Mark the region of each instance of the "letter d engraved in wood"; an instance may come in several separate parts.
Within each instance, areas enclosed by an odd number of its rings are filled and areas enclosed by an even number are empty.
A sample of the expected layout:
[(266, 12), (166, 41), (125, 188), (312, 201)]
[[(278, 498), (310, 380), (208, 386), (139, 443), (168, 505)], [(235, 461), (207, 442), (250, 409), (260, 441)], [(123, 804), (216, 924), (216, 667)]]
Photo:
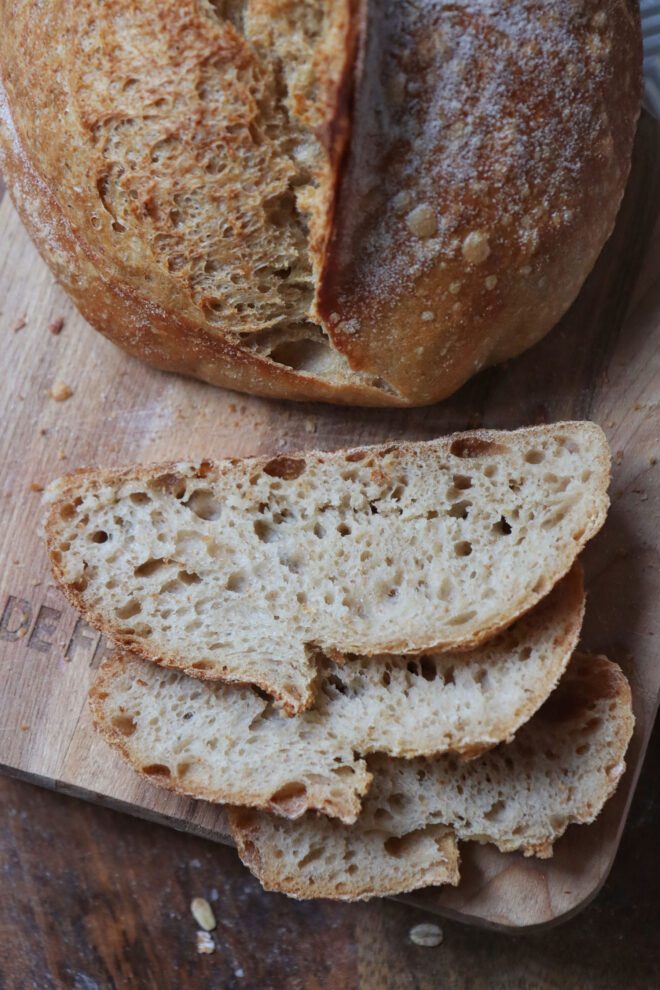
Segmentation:
[(32, 611), (31, 606), (26, 600), (17, 598), (9, 594), (0, 619), (0, 639), (11, 642), (24, 638), (31, 623)]

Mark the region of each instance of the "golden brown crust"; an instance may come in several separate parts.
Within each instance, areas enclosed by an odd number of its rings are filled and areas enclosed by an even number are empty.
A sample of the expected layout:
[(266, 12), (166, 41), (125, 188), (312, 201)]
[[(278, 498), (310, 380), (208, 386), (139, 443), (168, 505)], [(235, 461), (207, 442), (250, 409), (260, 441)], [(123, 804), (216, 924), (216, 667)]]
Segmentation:
[[(371, 405), (418, 405), (447, 396), (479, 368), (518, 353), (545, 334), (571, 303), (612, 227), (628, 171), (640, 90), (640, 37), (634, 0), (574, 0), (467, 3), (373, 4), (374, 16), (362, 33), (364, 0), (320, 0), (303, 8), (322, 20), (299, 45), (294, 0), (209, 5), (205, 0), (151, 0), (140, 5), (1, 0), (2, 164), (16, 206), (43, 255), (88, 321), (126, 350), (156, 366), (259, 395)], [(351, 118), (354, 55), (363, 35), (360, 81)], [(309, 140), (302, 159), (281, 144), (278, 128), (295, 148)], [(281, 54), (269, 52), (285, 38)]]
[[(513, 356), (535, 343), (554, 325), (573, 300), (612, 229), (628, 173), (640, 92), (640, 43), (637, 0), (559, 0), (551, 5), (533, 0), (446, 5), (427, 0), (415, 5), (390, 0), (374, 6), (367, 33), (366, 68), (357, 92), (352, 144), (319, 295), (319, 310), (337, 347), (347, 354), (353, 367), (379, 374), (406, 398), (423, 403), (448, 396), (478, 369)], [(405, 331), (405, 361), (402, 357), (402, 327)]]

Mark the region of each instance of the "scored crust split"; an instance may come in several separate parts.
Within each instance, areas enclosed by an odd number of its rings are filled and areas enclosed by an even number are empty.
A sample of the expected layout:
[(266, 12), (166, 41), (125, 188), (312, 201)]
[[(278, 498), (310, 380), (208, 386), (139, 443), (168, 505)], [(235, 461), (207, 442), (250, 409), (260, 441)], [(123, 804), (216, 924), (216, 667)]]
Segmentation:
[[(240, 855), (265, 888), (301, 898), (320, 896), (351, 899), (358, 890), (361, 896), (379, 896), (379, 877), (383, 878), (387, 893), (408, 891), (434, 882), (428, 858), (436, 828), (449, 828), (458, 839), (493, 843), (502, 851), (522, 850), (525, 855), (551, 857), (553, 845), (571, 823), (592, 823), (615, 789), (625, 769), (624, 757), (634, 725), (629, 684), (618, 666), (603, 657), (576, 654), (556, 691), (511, 742), (462, 765), (451, 755), (432, 759), (394, 760), (380, 755), (369, 760), (375, 778), (358, 822), (351, 826), (310, 814), (293, 821), (246, 808), (229, 811), (230, 827)], [(416, 869), (422, 862), (430, 872)], [(441, 854), (437, 866), (445, 864)]]
[(0, 0), (0, 151), (2, 167), (16, 206), (38, 247), (85, 317), (121, 347), (153, 364), (229, 387), (271, 396), (378, 405), (415, 405), (443, 399), (480, 368), (519, 353), (546, 333), (572, 302), (612, 228), (627, 177), (639, 104), (641, 69), (639, 17), (636, 0), (491, 0), (460, 3), (341, 0), (118, 0), (110, 4)]
[(255, 684), (294, 712), (313, 704), (317, 650), (339, 660), (346, 654), (422, 653), (434, 650), (469, 649), (489, 639), (539, 602), (572, 566), (584, 544), (601, 528), (608, 507), (609, 453), (602, 430), (590, 423), (563, 423), (512, 431), (479, 431), (426, 442), (221, 462), (182, 463), (116, 471), (80, 471), (51, 486), (46, 535), (54, 573), (65, 593), (91, 624), (142, 656), (197, 677)]

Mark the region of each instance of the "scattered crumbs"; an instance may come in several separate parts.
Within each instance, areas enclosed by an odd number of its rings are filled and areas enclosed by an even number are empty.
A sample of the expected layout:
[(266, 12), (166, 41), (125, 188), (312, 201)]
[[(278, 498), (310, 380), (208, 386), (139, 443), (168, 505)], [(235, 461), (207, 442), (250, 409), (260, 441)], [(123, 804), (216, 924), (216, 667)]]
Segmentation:
[(48, 326), (48, 330), (52, 335), (57, 336), (60, 334), (64, 326), (64, 318), (60, 316), (53, 320)]
[(39, 434), (42, 436), (47, 436), (48, 434), (48, 429), (46, 428), (42, 428), (39, 430)]
[(32, 482), (29, 487), (29, 490), (36, 493), (43, 492), (44, 486), (37, 482)]
[(608, 428), (613, 428), (617, 425), (615, 420), (609, 420), (606, 424)]
[(60, 402), (67, 401), (73, 394), (73, 390), (65, 383), (61, 382), (57, 382), (50, 388), (50, 397), (54, 400)]
[(635, 402), (633, 406), (633, 410), (635, 411), (639, 411), (644, 407), (639, 402)]
[(452, 281), (449, 286), (449, 292), (452, 294), (458, 294), (461, 288), (461, 281)]
[(215, 943), (213, 937), (208, 932), (199, 930), (196, 934), (197, 948), (197, 954), (212, 954), (215, 950)]
[(428, 947), (438, 947), (443, 941), (444, 936), (442, 930), (438, 925), (430, 923), (420, 923), (411, 929), (409, 935), (410, 941), (419, 946)]
[(17, 638), (23, 638), (25, 637), (27, 633), (27, 629), (23, 626), (17, 630), (16, 634)]
[(421, 313), (421, 320), (424, 322), (430, 322), (434, 320), (434, 312), (426, 310)]
[(18, 318), (12, 327), (10, 332), (16, 333), (23, 329), (27, 324), (27, 320), (26, 315), (22, 317)]
[(208, 932), (213, 930), (216, 926), (216, 919), (212, 908), (208, 901), (202, 897), (194, 897), (191, 902), (190, 909), (193, 916), (199, 927)]
[(29, 725), (25, 724), (21, 724), (20, 729), (22, 731), (29, 731), (30, 727)]
[(59, 460), (65, 460), (66, 458), (66, 454), (63, 448), (59, 448), (57, 456)]
[(649, 458), (649, 462), (650, 466), (655, 466), (657, 463), (657, 459), (654, 455)]
[(234, 970), (234, 974), (236, 978), (240, 978), (239, 979), (244, 977), (244, 970), (240, 967), (239, 967)]
[(491, 275), (485, 278), (485, 286), (488, 291), (494, 289), (497, 284), (498, 279), (496, 275)]
[(615, 456), (615, 460), (617, 464), (622, 462), (624, 456), (624, 452), (622, 449), (618, 449), (620, 450), (617, 450)]

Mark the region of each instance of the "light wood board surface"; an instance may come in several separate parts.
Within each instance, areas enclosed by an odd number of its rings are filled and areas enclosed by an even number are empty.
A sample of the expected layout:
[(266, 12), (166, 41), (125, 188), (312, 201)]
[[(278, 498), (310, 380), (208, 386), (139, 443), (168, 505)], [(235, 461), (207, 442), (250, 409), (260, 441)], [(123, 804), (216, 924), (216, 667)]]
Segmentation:
[[(476, 924), (516, 928), (554, 923), (582, 907), (600, 889), (612, 863), (656, 711), (660, 684), (660, 562), (657, 541), (660, 524), (660, 415), (658, 401), (660, 354), (660, 129), (646, 115), (640, 122), (633, 173), (615, 232), (571, 312), (545, 341), (519, 359), (481, 374), (446, 403), (420, 410), (378, 411), (273, 402), (237, 395), (150, 369), (125, 355), (84, 324), (39, 258), (0, 186), (0, 424), (0, 767), (12, 774), (217, 839), (225, 837), (222, 809), (171, 795), (142, 781), (92, 732), (85, 696), (107, 645), (80, 620), (53, 585), (39, 533), (41, 510), (39, 487), (70, 468), (176, 458), (257, 454), (316, 447), (331, 448), (394, 439), (422, 439), (473, 426), (508, 427), (561, 419), (590, 418), (604, 426), (614, 455), (611, 512), (605, 527), (585, 555), (589, 599), (582, 644), (620, 662), (631, 680), (637, 722), (623, 782), (595, 826), (571, 827), (549, 862), (499, 854), (492, 847), (462, 846), (462, 881), (458, 889), (430, 890), (407, 900)], [(60, 381), (74, 393), (63, 403), (50, 398), (50, 388)], [(65, 321), (59, 335), (48, 328), (61, 317)]]

